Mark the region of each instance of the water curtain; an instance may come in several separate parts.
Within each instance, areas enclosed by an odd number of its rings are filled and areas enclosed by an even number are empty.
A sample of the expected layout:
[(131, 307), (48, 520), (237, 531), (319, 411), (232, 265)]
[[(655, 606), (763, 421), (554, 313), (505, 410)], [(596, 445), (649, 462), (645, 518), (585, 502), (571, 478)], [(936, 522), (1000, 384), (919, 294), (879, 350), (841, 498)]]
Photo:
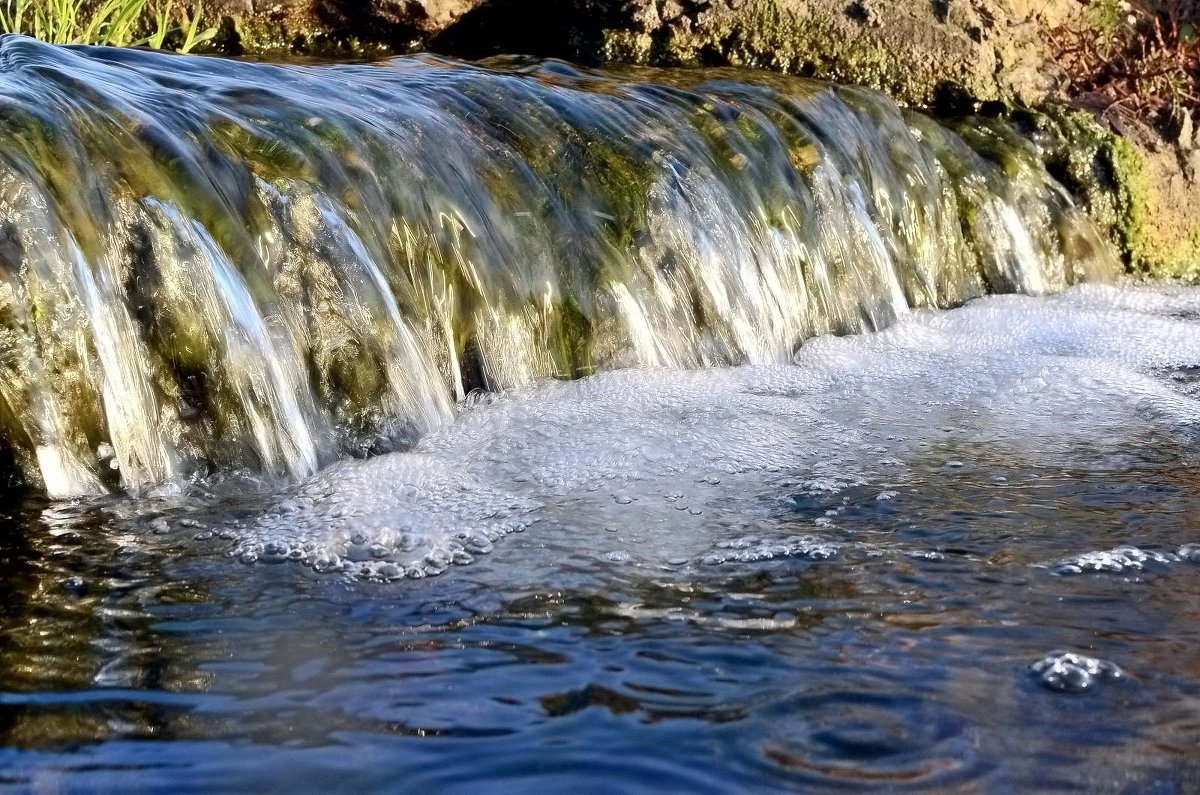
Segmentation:
[[(496, 390), (622, 366), (692, 367), (786, 361), (808, 336), (878, 330), (911, 307), (949, 306), (990, 291), (1044, 292), (1117, 273), (1111, 252), (1030, 150), (1004, 144), (1005, 136), (977, 129), (974, 148), (940, 124), (865, 90), (792, 79), (699, 72), (584, 73), (562, 63), (507, 60), (472, 66), (420, 56), (367, 65), (276, 66), (114, 49), (53, 47), (19, 37), (0, 38), (0, 431), (11, 470), (55, 496), (131, 490), (224, 468), (250, 468), (297, 479), (340, 457), (397, 450), (451, 418), (456, 401), (475, 389)], [(987, 158), (976, 151), (980, 139), (996, 145)]]

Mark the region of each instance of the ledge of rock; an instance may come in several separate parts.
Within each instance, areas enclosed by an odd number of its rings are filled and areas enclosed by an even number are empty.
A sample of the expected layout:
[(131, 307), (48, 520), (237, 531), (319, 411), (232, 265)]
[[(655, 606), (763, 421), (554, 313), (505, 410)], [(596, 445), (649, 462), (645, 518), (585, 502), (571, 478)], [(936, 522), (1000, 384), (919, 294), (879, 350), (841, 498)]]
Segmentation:
[(926, 106), (957, 97), (1022, 104), (1037, 103), (1052, 91), (1057, 80), (1035, 26), (1002, 0), (679, 0), (210, 0), (209, 13), (227, 19), (226, 48), (261, 54), (291, 50), (315, 54), (347, 48), (384, 52), (403, 52), (421, 49), (469, 57), (503, 53), (554, 56), (587, 63), (614, 61), (639, 64), (746, 66), (859, 84), (883, 90), (905, 103)]

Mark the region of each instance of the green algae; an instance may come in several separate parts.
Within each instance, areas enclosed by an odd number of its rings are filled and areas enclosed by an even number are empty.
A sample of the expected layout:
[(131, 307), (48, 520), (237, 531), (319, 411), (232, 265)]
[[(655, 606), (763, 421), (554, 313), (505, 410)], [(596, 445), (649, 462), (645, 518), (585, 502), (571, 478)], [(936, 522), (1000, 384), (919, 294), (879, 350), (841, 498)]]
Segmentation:
[(1091, 113), (1060, 105), (1047, 105), (1034, 109), (1022, 109), (982, 125), (976, 119), (957, 127), (982, 153), (997, 160), (997, 149), (983, 144), (971, 130), (985, 129), (1003, 143), (1006, 153), (1033, 152), (1051, 175), (1066, 189), (1118, 249), (1129, 272), (1156, 277), (1187, 276), (1200, 268), (1200, 223), (1190, 220), (1188, 208), (1165, 206), (1164, 185), (1157, 184), (1148, 160), (1149, 154), (1133, 141), (1101, 125)]

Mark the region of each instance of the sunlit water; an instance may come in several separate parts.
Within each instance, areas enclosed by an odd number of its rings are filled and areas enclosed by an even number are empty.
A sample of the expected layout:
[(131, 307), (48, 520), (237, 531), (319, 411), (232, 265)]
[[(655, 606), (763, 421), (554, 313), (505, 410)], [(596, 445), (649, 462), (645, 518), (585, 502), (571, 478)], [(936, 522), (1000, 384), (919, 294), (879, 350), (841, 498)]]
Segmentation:
[(912, 307), (953, 306), (988, 292), (1050, 293), (1081, 282), (1112, 280), (1120, 270), (1109, 246), (1045, 168), (1044, 134), (1021, 137), (995, 119), (964, 120), (957, 132), (864, 89), (745, 72), (686, 70), (610, 74), (505, 58), (482, 67), (422, 57), (351, 66), (274, 66), (119, 49), (53, 47), (18, 37), (0, 37), (0, 471), (56, 497), (93, 495), (245, 467), (300, 479), (344, 457), (400, 450), (453, 418), (455, 402), (477, 388), (499, 390), (626, 367), (787, 363), (799, 342), (814, 335), (879, 330)]
[(1056, 297), (993, 296), (950, 311), (909, 313), (880, 334), (811, 339), (788, 365), (686, 371), (639, 369), (538, 386), (476, 401), (411, 451), (336, 466), (291, 488), (240, 475), (135, 500), (64, 503), (28, 498), (6, 513), (0, 543), (6, 598), (0, 602), (0, 780), (21, 791), (223, 791), (722, 791), (829, 790), (1192, 792), (1200, 774), (1200, 490), (1196, 446), (1200, 408), (1200, 292), (1193, 289), (1078, 287)]

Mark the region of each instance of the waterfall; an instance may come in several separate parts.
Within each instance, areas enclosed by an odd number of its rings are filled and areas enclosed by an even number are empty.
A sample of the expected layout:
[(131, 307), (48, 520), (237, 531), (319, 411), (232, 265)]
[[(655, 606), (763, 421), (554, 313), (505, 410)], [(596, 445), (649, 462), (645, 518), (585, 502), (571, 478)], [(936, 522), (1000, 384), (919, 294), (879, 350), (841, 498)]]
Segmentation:
[(57, 497), (147, 486), (214, 470), (245, 467), (298, 479), (341, 457), (398, 450), (451, 418), (457, 401), (476, 388), (495, 390), (626, 366), (696, 367), (787, 362), (806, 337), (882, 329), (911, 307), (952, 306), (988, 292), (1044, 293), (1119, 272), (1110, 250), (1029, 150), (995, 139), (1004, 157), (984, 156), (943, 126), (870, 91), (787, 78), (708, 71), (585, 73), (562, 63), (505, 59), (474, 66), (420, 56), (367, 65), (278, 66), (105, 48), (60, 48), (9, 35), (0, 39), (0, 438), (24, 481)]

